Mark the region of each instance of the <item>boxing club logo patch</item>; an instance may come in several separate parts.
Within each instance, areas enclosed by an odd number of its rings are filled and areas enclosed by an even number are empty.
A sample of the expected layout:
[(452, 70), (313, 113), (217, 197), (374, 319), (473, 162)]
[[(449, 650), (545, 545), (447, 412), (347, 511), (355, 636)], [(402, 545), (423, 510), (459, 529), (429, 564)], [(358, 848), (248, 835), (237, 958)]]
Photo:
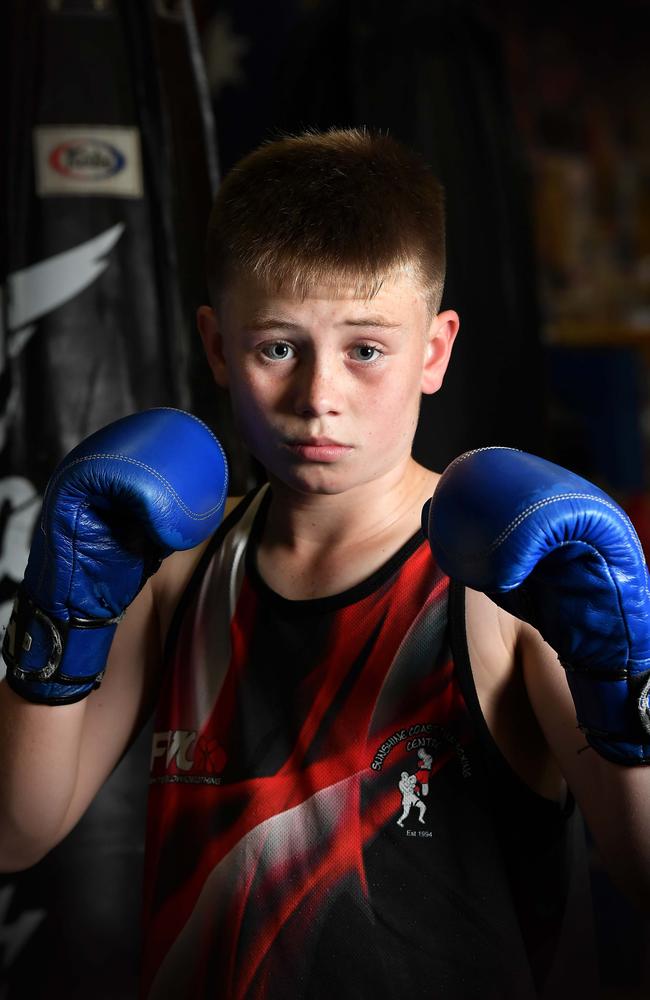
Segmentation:
[(430, 836), (430, 831), (426, 831), (429, 792), (431, 779), (439, 769), (453, 757), (458, 758), (462, 777), (466, 779), (472, 776), (470, 760), (463, 746), (447, 727), (435, 723), (423, 722), (398, 730), (386, 739), (376, 750), (370, 766), (374, 772), (381, 772), (390, 756), (400, 755), (402, 766), (396, 789), (397, 825), (403, 828), (408, 836)]

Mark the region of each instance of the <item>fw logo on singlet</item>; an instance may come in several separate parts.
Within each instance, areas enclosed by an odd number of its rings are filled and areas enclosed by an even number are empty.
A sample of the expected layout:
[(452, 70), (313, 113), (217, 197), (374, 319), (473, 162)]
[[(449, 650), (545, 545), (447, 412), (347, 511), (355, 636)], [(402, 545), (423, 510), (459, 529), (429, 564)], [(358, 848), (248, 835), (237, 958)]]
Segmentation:
[(221, 784), (223, 771), (228, 756), (216, 739), (200, 734), (196, 731), (180, 730), (171, 730), (153, 733), (150, 768), (152, 783)]

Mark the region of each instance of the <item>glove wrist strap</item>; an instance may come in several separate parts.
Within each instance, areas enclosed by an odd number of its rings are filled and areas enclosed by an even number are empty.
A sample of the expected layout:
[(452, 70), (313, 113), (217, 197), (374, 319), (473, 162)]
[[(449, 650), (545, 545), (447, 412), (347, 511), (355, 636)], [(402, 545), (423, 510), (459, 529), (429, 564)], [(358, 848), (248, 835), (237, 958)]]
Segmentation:
[(579, 726), (585, 734), (589, 743), (603, 756), (617, 763), (630, 765), (650, 764), (650, 669), (601, 671), (575, 668), (564, 662), (568, 682), (576, 709)]
[(28, 700), (44, 704), (64, 704), (79, 700), (99, 686), (115, 629), (122, 616), (109, 619), (57, 619), (49, 615), (36, 605), (21, 586), (16, 597), (4, 640), (2, 651), (7, 668), (7, 682), (14, 691)]

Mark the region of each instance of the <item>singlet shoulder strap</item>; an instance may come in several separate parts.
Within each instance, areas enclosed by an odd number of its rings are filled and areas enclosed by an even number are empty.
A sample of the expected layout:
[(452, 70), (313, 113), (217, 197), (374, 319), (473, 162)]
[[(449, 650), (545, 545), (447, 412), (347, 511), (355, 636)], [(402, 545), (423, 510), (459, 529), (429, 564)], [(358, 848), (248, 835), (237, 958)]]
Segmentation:
[(167, 662), (176, 642), (184, 614), (202, 580), (207, 568), (215, 553), (235, 526), (242, 520), (249, 509), (256, 501), (260, 500), (268, 488), (266, 484), (250, 491), (230, 512), (224, 519), (210, 540), (176, 606), (165, 640), (163, 662)]
[(466, 589), (463, 584), (451, 578), (449, 596), (449, 627), (451, 648), (460, 688), (469, 712), (477, 728), (482, 746), (490, 752), (495, 751), (500, 755), (487, 726), (480, 704), (473, 676), (467, 640), (466, 619)]

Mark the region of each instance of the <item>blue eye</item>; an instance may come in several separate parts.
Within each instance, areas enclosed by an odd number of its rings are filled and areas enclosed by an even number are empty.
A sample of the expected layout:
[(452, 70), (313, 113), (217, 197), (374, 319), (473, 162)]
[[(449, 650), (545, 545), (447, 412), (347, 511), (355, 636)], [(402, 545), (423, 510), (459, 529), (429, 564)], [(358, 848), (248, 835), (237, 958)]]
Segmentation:
[(266, 344), (262, 347), (261, 352), (266, 359), (273, 361), (283, 361), (294, 356), (294, 350), (292, 346), (285, 342), (275, 342)]
[(352, 354), (356, 354), (356, 359), (363, 362), (375, 362), (381, 355), (381, 351), (377, 348), (369, 344), (363, 344), (353, 348)]

